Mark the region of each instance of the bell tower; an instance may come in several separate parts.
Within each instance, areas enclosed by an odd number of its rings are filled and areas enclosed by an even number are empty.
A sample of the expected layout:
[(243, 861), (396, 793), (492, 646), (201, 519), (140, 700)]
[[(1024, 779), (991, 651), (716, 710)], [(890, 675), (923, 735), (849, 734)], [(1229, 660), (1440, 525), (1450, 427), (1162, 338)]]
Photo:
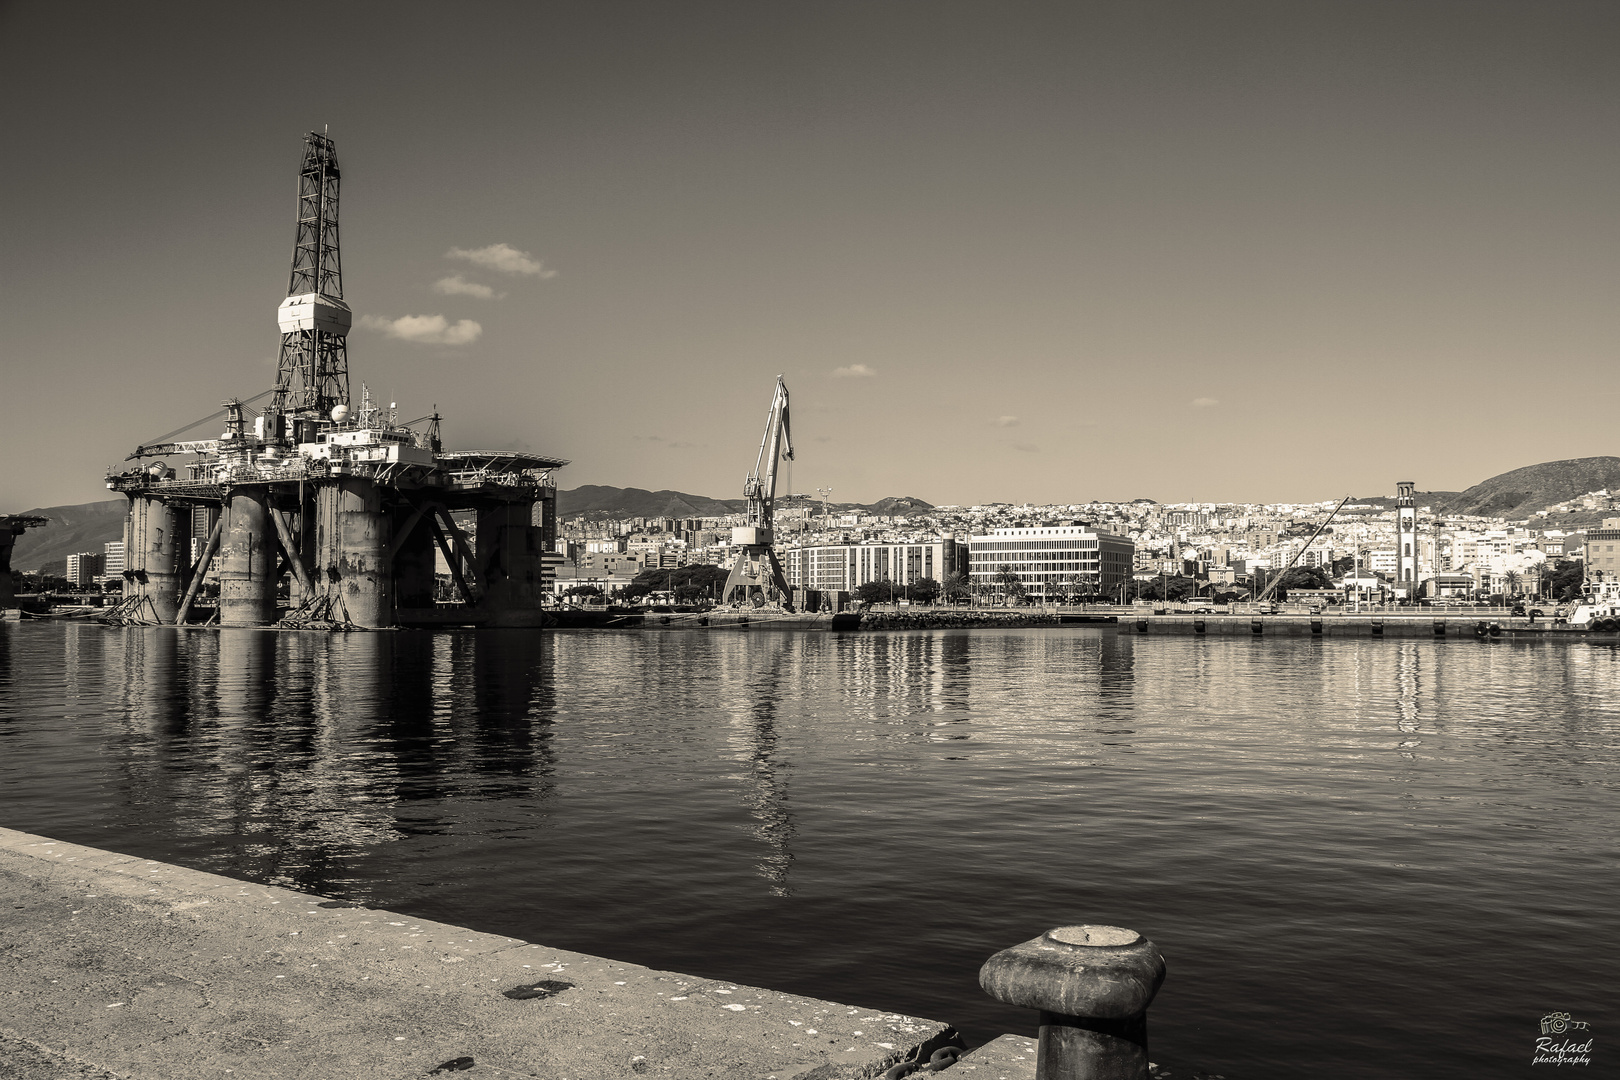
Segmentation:
[(1417, 528), (1414, 489), (1414, 481), (1398, 481), (1397, 486), (1397, 530), (1398, 588), (1405, 588), (1408, 599), (1416, 599), (1418, 586), (1417, 559)]

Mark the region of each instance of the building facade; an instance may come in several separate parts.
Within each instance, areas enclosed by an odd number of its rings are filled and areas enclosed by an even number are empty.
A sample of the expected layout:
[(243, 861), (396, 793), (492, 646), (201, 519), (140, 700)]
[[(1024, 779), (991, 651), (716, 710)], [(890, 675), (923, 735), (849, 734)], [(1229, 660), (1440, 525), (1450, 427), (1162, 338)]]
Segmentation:
[(1620, 529), (1602, 528), (1589, 531), (1585, 534), (1585, 554), (1584, 559), (1585, 581), (1609, 581), (1620, 580), (1620, 556), (1617, 552), (1617, 547), (1620, 543)]
[(910, 585), (925, 579), (942, 582), (949, 573), (966, 573), (967, 547), (953, 538), (941, 537), (929, 541), (808, 546), (782, 549), (778, 553), (789, 587), (851, 592), (867, 582), (890, 581), (899, 586)]
[(116, 579), (121, 581), (125, 568), (125, 544), (123, 540), (104, 543), (103, 560), (101, 571), (101, 577), (105, 583)]
[(71, 585), (82, 587), (96, 583), (101, 575), (103, 566), (103, 555), (95, 553), (86, 552), (67, 555), (64, 577)]
[(1108, 596), (1131, 578), (1136, 549), (1132, 540), (1096, 526), (1048, 526), (1038, 527), (998, 529), (987, 535), (970, 537), (970, 575), (975, 591), (995, 592), (1002, 566), (1010, 568), (1018, 577), (1027, 595), (1039, 599), (1054, 599), (1086, 588)]

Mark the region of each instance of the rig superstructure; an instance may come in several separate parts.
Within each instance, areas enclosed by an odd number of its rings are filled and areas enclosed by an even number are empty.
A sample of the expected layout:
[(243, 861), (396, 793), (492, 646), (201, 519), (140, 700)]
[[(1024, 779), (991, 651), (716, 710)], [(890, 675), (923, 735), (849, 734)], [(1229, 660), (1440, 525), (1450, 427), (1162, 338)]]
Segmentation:
[[(184, 456), (179, 470), (160, 459), (107, 477), (107, 486), (130, 498), (125, 530), (125, 599), (118, 616), (126, 622), (181, 624), (194, 619), (194, 606), (210, 568), (217, 568), (219, 626), (353, 627), (453, 625), (538, 626), (545, 622), (542, 606), (556, 532), (554, 471), (567, 460), (507, 451), (443, 450), (438, 412), (401, 425), (392, 406), (380, 408), (364, 387), (358, 408), (350, 403), (346, 340), (353, 316), (343, 299), (337, 209), (340, 173), (333, 143), (323, 132), (307, 135), (299, 186), (299, 215), (288, 296), (278, 309), (281, 343), (276, 386), (253, 399), (224, 401), (225, 431), (216, 438), (143, 445), (129, 459)], [(442, 556), (455, 593), (448, 603), (437, 598), (437, 558)], [(265, 397), (272, 400), (249, 424), (250, 404)]]

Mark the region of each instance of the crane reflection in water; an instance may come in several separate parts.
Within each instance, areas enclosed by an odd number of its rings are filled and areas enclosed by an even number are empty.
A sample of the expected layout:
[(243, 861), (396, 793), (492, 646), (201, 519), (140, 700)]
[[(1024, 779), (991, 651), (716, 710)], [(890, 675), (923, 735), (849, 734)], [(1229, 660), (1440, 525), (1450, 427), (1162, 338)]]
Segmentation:
[(785, 771), (792, 766), (779, 759), (778, 702), (790, 674), (783, 669), (793, 665), (797, 635), (772, 635), (754, 639), (742, 656), (756, 667), (743, 682), (745, 699), (736, 706), (730, 742), (736, 757), (747, 765), (743, 800), (755, 822), (751, 831), (766, 847), (756, 866), (774, 896), (786, 897), (792, 894), (788, 880), (793, 861), (791, 845), (796, 833), (789, 807)]

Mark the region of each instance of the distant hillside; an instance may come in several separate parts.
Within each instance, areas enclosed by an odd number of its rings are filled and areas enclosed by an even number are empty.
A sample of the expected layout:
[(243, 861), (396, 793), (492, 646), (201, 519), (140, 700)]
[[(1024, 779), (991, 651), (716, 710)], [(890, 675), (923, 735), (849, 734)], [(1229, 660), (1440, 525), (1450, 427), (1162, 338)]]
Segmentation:
[(654, 517), (692, 517), (719, 516), (742, 511), (744, 504), (742, 500), (720, 500), (668, 490), (653, 491), (637, 488), (621, 488), (586, 484), (578, 488), (558, 491), (558, 513), (561, 518), (579, 514), (591, 514), (605, 518)]
[[(1620, 487), (1620, 457), (1594, 457), (1550, 462), (1521, 468), (1487, 479), (1461, 492), (1442, 491), (1414, 492), (1418, 506), (1431, 506), (1442, 513), (1523, 519), (1549, 507), (1600, 489), (1615, 490)], [(1557, 517), (1561, 528), (1569, 524), (1595, 524), (1606, 512), (1582, 513)], [(1390, 493), (1373, 496), (1352, 498), (1351, 502), (1392, 509), (1396, 500)]]
[(882, 516), (899, 517), (919, 516), (924, 515), (934, 509), (933, 505), (917, 498), (908, 496), (898, 498), (890, 497), (862, 507), (874, 514)]
[(128, 502), (123, 498), (92, 503), (30, 510), (25, 513), (49, 518), (50, 524), (27, 531), (17, 538), (12, 558), (12, 568), (22, 570), (45, 569), (60, 573), (68, 555), (86, 552), (101, 554), (104, 543), (121, 540)]
[(1451, 512), (1518, 519), (1594, 490), (1620, 488), (1620, 457), (1604, 456), (1549, 462), (1517, 469), (1488, 479), (1460, 493), (1446, 509)]
[[(651, 491), (644, 489), (587, 485), (558, 492), (558, 513), (561, 518), (582, 514), (608, 519), (668, 517), (672, 518), (715, 517), (741, 512), (746, 507), (743, 499), (723, 500), (669, 490)], [(860, 510), (883, 516), (909, 516), (926, 514), (933, 505), (910, 496), (885, 498), (873, 504), (831, 503), (829, 508), (836, 513)], [(779, 497), (778, 506), (784, 505)]]

